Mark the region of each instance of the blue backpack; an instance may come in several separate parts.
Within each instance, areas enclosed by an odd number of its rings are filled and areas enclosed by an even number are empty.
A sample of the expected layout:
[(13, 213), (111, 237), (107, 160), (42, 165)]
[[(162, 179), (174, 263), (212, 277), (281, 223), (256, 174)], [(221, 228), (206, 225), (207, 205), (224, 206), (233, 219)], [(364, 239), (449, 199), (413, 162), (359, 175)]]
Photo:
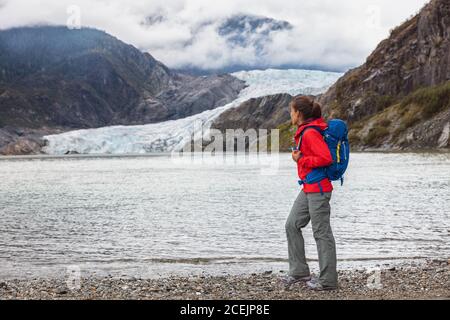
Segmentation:
[(332, 181), (340, 180), (342, 186), (344, 182), (344, 173), (345, 173), (349, 163), (350, 153), (350, 147), (348, 137), (348, 129), (347, 125), (344, 121), (337, 119), (333, 119), (328, 122), (328, 128), (324, 130), (314, 126), (308, 127), (301, 133), (298, 148), (300, 151), (303, 135), (309, 128), (317, 130), (323, 136), (326, 143), (327, 144), (333, 159), (333, 163), (329, 166), (315, 169), (308, 174), (305, 180), (300, 180), (299, 185), (318, 183), (322, 195), (324, 194), (320, 183), (323, 179), (328, 178)]

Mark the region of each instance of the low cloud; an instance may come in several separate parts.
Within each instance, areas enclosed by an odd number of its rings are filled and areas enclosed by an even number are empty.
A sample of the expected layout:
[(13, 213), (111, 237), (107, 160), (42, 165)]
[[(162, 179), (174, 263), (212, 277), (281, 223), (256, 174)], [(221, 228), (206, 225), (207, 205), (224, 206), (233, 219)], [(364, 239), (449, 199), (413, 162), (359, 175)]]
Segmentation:
[[(217, 1), (213, 4), (206, 0), (138, 0), (134, 1), (116, 0), (61, 0), (57, 1), (43, 0), (0, 0), (0, 29), (18, 26), (38, 24), (66, 24), (70, 16), (66, 9), (72, 5), (79, 6), (81, 15), (80, 19), (81, 25), (104, 30), (122, 40), (150, 53), (156, 58), (172, 68), (226, 69), (232, 66), (255, 68), (287, 66), (312, 66), (323, 69), (340, 71), (361, 64), (380, 41), (389, 35), (389, 30), (398, 25), (417, 12), (425, 4), (426, 0), (347, 0), (340, 1), (326, 0), (288, 0), (281, 3), (277, 0), (248, 0), (244, 2), (237, 0)], [(251, 39), (254, 35), (250, 33), (246, 35), (250, 39), (246, 43), (239, 45), (220, 35), (217, 30), (226, 19), (238, 14), (253, 15), (289, 22), (292, 28), (271, 32), (267, 34), (265, 39)]]

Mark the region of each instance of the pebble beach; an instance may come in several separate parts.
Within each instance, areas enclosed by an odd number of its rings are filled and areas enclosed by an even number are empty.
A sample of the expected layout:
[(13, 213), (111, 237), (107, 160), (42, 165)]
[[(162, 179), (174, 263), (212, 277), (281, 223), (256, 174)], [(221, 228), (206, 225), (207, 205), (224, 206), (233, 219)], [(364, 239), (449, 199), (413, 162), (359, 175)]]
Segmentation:
[(283, 271), (276, 273), (269, 271), (264, 273), (236, 276), (203, 276), (181, 277), (174, 276), (156, 279), (122, 278), (86, 276), (81, 278), (78, 287), (69, 287), (66, 279), (56, 279), (0, 280), (0, 300), (22, 300), (26, 299), (39, 300), (165, 300), (321, 300), (331, 299), (336, 300), (362, 299), (379, 300), (414, 299), (450, 299), (450, 259), (428, 261), (420, 265), (397, 266), (382, 268), (377, 271), (363, 270), (351, 270), (339, 271), (339, 289), (335, 291), (323, 292), (315, 292), (306, 288), (304, 284), (296, 284), (287, 289), (280, 281), (280, 277), (284, 275)]

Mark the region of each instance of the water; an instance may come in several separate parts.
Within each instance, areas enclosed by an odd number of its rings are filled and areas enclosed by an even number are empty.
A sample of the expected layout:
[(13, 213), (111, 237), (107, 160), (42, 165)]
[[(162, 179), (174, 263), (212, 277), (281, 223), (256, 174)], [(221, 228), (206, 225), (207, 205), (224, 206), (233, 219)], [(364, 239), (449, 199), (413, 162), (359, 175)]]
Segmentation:
[(215, 119), (226, 110), (237, 107), (242, 103), (252, 98), (281, 93), (288, 93), (292, 95), (305, 94), (318, 94), (324, 92), (342, 75), (341, 73), (305, 70), (279, 70), (269, 69), (267, 70), (245, 71), (233, 73), (234, 76), (246, 82), (247, 87), (241, 91), (237, 99), (227, 105), (182, 119), (167, 121), (159, 123), (134, 126), (112, 126), (100, 128), (70, 131), (62, 134), (46, 136), (47, 145), (43, 150), (46, 154), (62, 155), (68, 152), (76, 152), (82, 154), (116, 154), (139, 153), (166, 152), (182, 149), (190, 140), (193, 133), (205, 135), (207, 141), (208, 130)]
[[(279, 171), (274, 175), (262, 175), (259, 164), (245, 162), (242, 155), (224, 163), (208, 157), (203, 163), (175, 160), (167, 156), (26, 158), (22, 159), (3, 158), (0, 162), (0, 278), (16, 278), (46, 276), (65, 276), (68, 267), (79, 267), (82, 273), (119, 276), (155, 277), (170, 274), (198, 274), (249, 273), (270, 270), (286, 270), (287, 250), (284, 229), (285, 219), (298, 192), (294, 164), (287, 153), (279, 156)], [(337, 243), (339, 268), (367, 266), (418, 258), (446, 258), (450, 256), (449, 240), (450, 226), (450, 154), (408, 154), (354, 153), (345, 186), (336, 185), (332, 200), (332, 223)], [(307, 255), (315, 268), (316, 250), (310, 226), (304, 231)]]

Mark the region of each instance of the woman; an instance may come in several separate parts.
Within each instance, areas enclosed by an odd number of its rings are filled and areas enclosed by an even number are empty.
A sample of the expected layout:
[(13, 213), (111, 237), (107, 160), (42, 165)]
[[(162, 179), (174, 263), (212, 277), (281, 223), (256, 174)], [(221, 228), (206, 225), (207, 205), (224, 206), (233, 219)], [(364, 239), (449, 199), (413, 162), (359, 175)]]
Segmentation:
[[(305, 282), (310, 289), (317, 290), (333, 290), (337, 288), (336, 252), (335, 242), (330, 223), (330, 203), (333, 187), (330, 181), (327, 177), (319, 183), (303, 185), (303, 189), (296, 199), (286, 223), (286, 231), (288, 243), (289, 267), (289, 275), (282, 280), (288, 286), (298, 282)], [(321, 134), (316, 129), (308, 128), (314, 126), (323, 130), (327, 128), (327, 124), (323, 119), (320, 105), (310, 98), (305, 96), (300, 96), (293, 99), (290, 105), (290, 109), (292, 124), (299, 126), (295, 136), (295, 142), (298, 147), (301, 134), (303, 134), (300, 150), (293, 151), (292, 158), (297, 164), (299, 177), (303, 181), (314, 168), (330, 166), (333, 161), (330, 151)], [(312, 224), (313, 233), (317, 246), (319, 259), (320, 275), (318, 279), (311, 279), (310, 270), (305, 257), (304, 241), (301, 230), (308, 225), (310, 220)]]

